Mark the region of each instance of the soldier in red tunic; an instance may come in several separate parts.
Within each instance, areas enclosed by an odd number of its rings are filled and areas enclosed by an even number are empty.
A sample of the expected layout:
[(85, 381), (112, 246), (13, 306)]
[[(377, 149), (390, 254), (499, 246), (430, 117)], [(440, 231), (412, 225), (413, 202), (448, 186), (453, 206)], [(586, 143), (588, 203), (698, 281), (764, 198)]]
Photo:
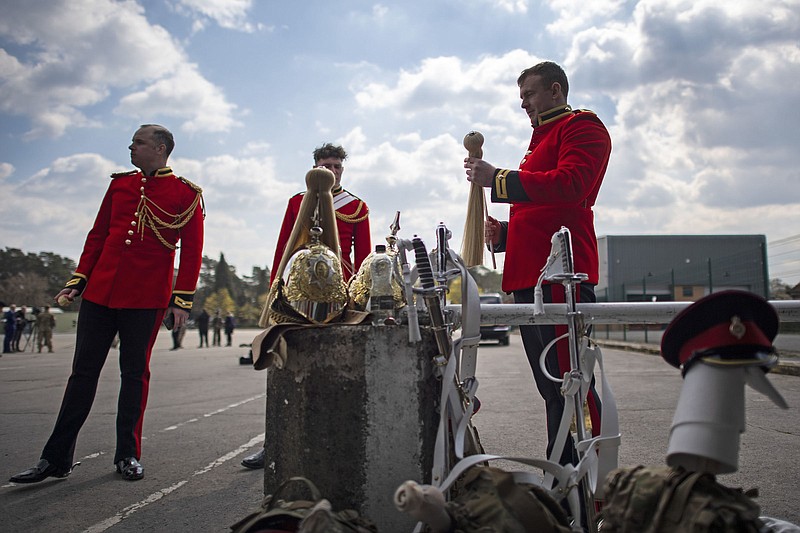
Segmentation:
[[(344, 169), (343, 162), (348, 156), (342, 147), (327, 143), (313, 151), (315, 167), (325, 167), (336, 175), (333, 189), (334, 201), (342, 258), (342, 270), (345, 283), (357, 272), (362, 262), (371, 251), (371, 243), (369, 221), (369, 210), (365, 202), (341, 187), (341, 179)], [(271, 285), (282, 258), (285, 247), (293, 229), (302, 200), (303, 193), (299, 193), (290, 198), (281, 227), (276, 248), (270, 282)]]
[[(534, 129), (529, 147), (517, 170), (499, 169), (481, 159), (469, 157), (464, 160), (469, 181), (491, 189), (492, 202), (510, 203), (509, 222), (502, 222), (490, 217), (486, 224), (486, 239), (494, 245), (494, 251), (506, 253), (502, 282), (503, 290), (514, 294), (515, 303), (532, 303), (539, 274), (550, 253), (552, 235), (564, 225), (570, 230), (573, 244), (575, 272), (588, 274), (588, 280), (580, 285), (578, 301), (595, 302), (594, 286), (598, 283), (598, 252), (592, 212), (607, 166), (611, 149), (610, 136), (599, 118), (590, 111), (574, 110), (567, 104), (568, 80), (562, 68), (553, 62), (543, 62), (523, 71), (518, 79), (521, 103)], [(521, 336), (538, 389), (546, 404), (548, 439), (547, 453), (550, 458), (565, 402), (559, 390), (560, 385), (545, 378), (537, 362), (543, 349), (552, 339), (566, 332), (566, 326), (520, 326)], [(568, 343), (564, 341), (557, 344), (557, 351), (548, 352), (547, 367), (552, 376), (560, 376), (569, 369)], [(600, 431), (600, 402), (593, 385), (588, 400), (594, 436)], [(564, 287), (558, 284), (543, 286), (544, 302), (564, 302)], [(570, 436), (560, 459), (561, 464), (576, 463), (578, 458)]]
[[(116, 426), (115, 467), (125, 480), (139, 480), (145, 473), (140, 463), (142, 426), (149, 387), (149, 360), (162, 320), (183, 327), (191, 308), (202, 259), (203, 219), (202, 190), (187, 180), (175, 175), (166, 163), (174, 145), (172, 134), (161, 125), (142, 125), (134, 135), (130, 147), (131, 161), (139, 170), (114, 174), (86, 242), (75, 273), (55, 298), (62, 306), (82, 295), (77, 327), (76, 346), (72, 370), (55, 426), (36, 466), (12, 477), (10, 481), (17, 483), (35, 483), (50, 477), (64, 478), (71, 473), (77, 436), (90, 411), (95, 395), (99, 376), (115, 336), (119, 334), (121, 379)], [(173, 285), (174, 258), (180, 239), (180, 267)]]
[[(313, 151), (315, 167), (324, 167), (334, 173), (335, 179), (333, 190), (333, 199), (342, 258), (342, 272), (345, 283), (357, 272), (363, 261), (371, 251), (371, 242), (369, 222), (369, 210), (365, 202), (341, 187), (341, 179), (344, 169), (343, 162), (348, 155), (341, 146), (327, 143)], [(303, 193), (298, 193), (290, 198), (280, 231), (270, 278), (271, 285), (282, 259), (283, 254), (299, 212)], [(242, 459), (242, 466), (253, 469), (264, 469), (266, 451), (262, 448), (257, 452)]]

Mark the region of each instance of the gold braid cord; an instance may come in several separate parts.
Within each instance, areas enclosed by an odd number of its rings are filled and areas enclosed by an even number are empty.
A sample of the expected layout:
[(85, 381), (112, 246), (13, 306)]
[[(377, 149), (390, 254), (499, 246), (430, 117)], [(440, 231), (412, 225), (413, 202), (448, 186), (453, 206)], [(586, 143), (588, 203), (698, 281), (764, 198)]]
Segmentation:
[[(369, 210), (362, 200), (358, 200), (359, 204), (355, 212), (349, 215), (343, 214), (337, 210), (335, 213), (336, 218), (343, 221), (347, 223), (354, 224), (358, 223), (366, 219), (369, 214)], [(364, 212), (365, 213), (361, 214), (362, 207)]]
[[(143, 241), (144, 237), (144, 231), (145, 227), (149, 227), (164, 246), (171, 250), (175, 250), (177, 246), (168, 243), (159, 230), (168, 229), (179, 230), (187, 224), (191, 218), (202, 196), (199, 191), (189, 208), (183, 212), (178, 214), (171, 214), (150, 200), (147, 196), (143, 194), (137, 207), (138, 217), (138, 224), (137, 228)], [(153, 208), (157, 210), (166, 218), (172, 218), (172, 222), (166, 222), (156, 214)]]

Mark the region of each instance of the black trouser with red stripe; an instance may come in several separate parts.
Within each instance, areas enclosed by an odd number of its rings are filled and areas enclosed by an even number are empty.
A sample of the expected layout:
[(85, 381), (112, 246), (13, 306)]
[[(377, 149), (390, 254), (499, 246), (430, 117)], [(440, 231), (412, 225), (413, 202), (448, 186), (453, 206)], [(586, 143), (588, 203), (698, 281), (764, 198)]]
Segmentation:
[(62, 469), (69, 469), (73, 463), (75, 447), (79, 431), (89, 415), (95, 396), (101, 371), (108, 355), (114, 337), (119, 334), (119, 362), (121, 377), (116, 426), (116, 447), (114, 463), (130, 456), (140, 460), (142, 426), (149, 388), (149, 359), (166, 309), (114, 309), (99, 305), (84, 299), (81, 304), (77, 326), (76, 345), (71, 374), (68, 381), (55, 427), (40, 457)]
[[(561, 384), (550, 380), (544, 374), (539, 365), (539, 359), (544, 347), (555, 338), (568, 332), (566, 325), (553, 325), (529, 326), (521, 325), (520, 331), (527, 357), (539, 392), (545, 402), (548, 441), (546, 457), (550, 458), (553, 446), (556, 439), (566, 400), (560, 391)], [(555, 347), (548, 352), (545, 366), (552, 376), (560, 378), (570, 369), (569, 352), (569, 343), (567, 338), (557, 342)], [(587, 403), (592, 423), (592, 436), (599, 436), (601, 403), (595, 388), (594, 376), (587, 398)], [(565, 303), (565, 294), (563, 285), (543, 284), (543, 302), (548, 303)], [(568, 435), (564, 449), (559, 461), (560, 464), (577, 464), (579, 458), (571, 435)], [(595, 302), (594, 285), (580, 284), (576, 297), (577, 302)], [(515, 303), (534, 303), (534, 288), (514, 292)], [(572, 408), (571, 403), (567, 408)]]

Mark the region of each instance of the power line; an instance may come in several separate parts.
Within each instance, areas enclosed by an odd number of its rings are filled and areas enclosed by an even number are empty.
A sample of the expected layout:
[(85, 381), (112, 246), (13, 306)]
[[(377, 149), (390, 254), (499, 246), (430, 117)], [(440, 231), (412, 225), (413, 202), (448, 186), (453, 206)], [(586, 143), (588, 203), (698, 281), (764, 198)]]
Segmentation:
[(794, 249), (796, 250), (791, 250), (784, 252), (769, 255), (768, 257), (770, 258), (783, 256), (791, 254), (800, 252), (800, 249)]
[(769, 247), (770, 246), (779, 246), (791, 243), (796, 241), (800, 241), (800, 234), (797, 235), (788, 237), (767, 243)]
[(782, 276), (780, 275), (787, 276), (796, 275), (800, 275), (800, 270), (798, 270), (784, 271), (779, 268), (774, 268), (776, 269), (770, 269), (770, 272), (772, 277), (777, 276)]
[(774, 279), (785, 280), (791, 285), (797, 282), (800, 272), (797, 268), (799, 262), (797, 258), (800, 253), (800, 234), (773, 241), (768, 243), (768, 261), (770, 278)]

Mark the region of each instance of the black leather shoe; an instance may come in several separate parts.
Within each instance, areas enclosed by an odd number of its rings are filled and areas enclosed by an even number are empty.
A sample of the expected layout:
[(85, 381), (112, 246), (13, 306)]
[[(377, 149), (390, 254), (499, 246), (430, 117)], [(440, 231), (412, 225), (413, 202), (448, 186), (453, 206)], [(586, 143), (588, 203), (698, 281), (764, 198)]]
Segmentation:
[(131, 481), (139, 480), (144, 477), (144, 470), (142, 465), (133, 457), (129, 457), (116, 462), (116, 471), (122, 475), (123, 479)]
[(244, 466), (251, 469), (264, 469), (265, 465), (265, 449), (261, 447), (261, 450), (251, 455), (244, 458), (241, 463)]
[(63, 470), (50, 463), (45, 459), (40, 459), (36, 466), (11, 477), (9, 481), (15, 483), (38, 483), (49, 477), (61, 478), (65, 478), (70, 475), (72, 469)]

